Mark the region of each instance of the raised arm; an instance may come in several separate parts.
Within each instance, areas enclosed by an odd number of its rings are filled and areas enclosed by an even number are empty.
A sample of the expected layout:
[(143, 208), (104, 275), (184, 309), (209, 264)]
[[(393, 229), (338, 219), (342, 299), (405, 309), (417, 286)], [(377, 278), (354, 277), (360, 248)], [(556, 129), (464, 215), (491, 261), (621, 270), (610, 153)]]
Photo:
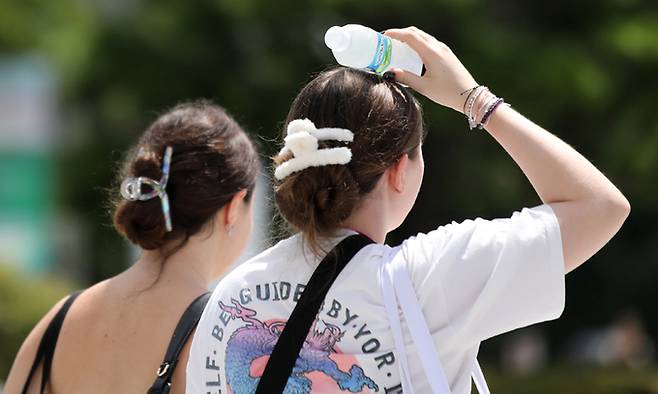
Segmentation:
[[(620, 191), (593, 165), (574, 149), (554, 135), (535, 124), (510, 107), (501, 104), (493, 113), (484, 127), (515, 161), (529, 180), (543, 202), (551, 205), (559, 221), (565, 262), (565, 273), (573, 270), (588, 259), (608, 242), (620, 228), (630, 211), (630, 204)], [(426, 72), (422, 77), (400, 70), (394, 70), (396, 80), (407, 85), (437, 103), (462, 112), (465, 98), (462, 93), (478, 85), (471, 75), (447, 46), (421, 30), (412, 27), (404, 29), (390, 29), (385, 34), (406, 43), (419, 53), (426, 67)]]

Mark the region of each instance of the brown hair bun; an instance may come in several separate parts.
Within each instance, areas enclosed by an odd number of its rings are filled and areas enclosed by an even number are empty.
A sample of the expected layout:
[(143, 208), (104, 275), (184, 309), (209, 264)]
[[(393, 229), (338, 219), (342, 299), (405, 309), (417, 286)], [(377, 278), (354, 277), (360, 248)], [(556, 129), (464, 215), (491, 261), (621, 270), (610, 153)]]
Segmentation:
[[(396, 83), (386, 81), (378, 75), (344, 67), (339, 67), (321, 73), (303, 88), (293, 102), (283, 129), (293, 120), (307, 118), (311, 120), (317, 128), (332, 127), (350, 129), (354, 134), (354, 141), (348, 144), (352, 152), (352, 159), (347, 165), (329, 165), (308, 168), (294, 173), (275, 183), (275, 200), (279, 212), (293, 230), (300, 231), (315, 252), (320, 253), (318, 238), (332, 235), (357, 207), (365, 195), (371, 192), (386, 169), (407, 153), (413, 160), (418, 154), (417, 150), (425, 135), (421, 106), (408, 89)], [(290, 153), (274, 157), (274, 164), (279, 165), (292, 158)], [(336, 141), (321, 141), (319, 149), (340, 146)]]
[(144, 176), (156, 180), (161, 179), (163, 154), (168, 145), (173, 149), (169, 178), (166, 189), (169, 200), (171, 220), (173, 225), (172, 231), (167, 233), (160, 198), (155, 198), (145, 201), (129, 201), (116, 196), (113, 219), (114, 225), (118, 232), (135, 244), (146, 250), (160, 249), (173, 240), (179, 240), (178, 248), (195, 234), (240, 190), (247, 189), (249, 198), (255, 186), (259, 165), (257, 152), (246, 133), (224, 109), (207, 101), (179, 104), (155, 120), (146, 130), (138, 143), (129, 153), (118, 178), (118, 183), (127, 178)]

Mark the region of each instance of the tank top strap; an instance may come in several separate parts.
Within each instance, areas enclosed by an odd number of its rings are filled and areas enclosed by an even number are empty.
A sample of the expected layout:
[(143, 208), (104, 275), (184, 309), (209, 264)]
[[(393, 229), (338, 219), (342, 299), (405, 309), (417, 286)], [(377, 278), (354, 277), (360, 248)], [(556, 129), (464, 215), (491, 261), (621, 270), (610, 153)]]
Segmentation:
[(41, 363), (43, 363), (40, 393), (43, 393), (49, 380), (52, 364), (53, 357), (63, 322), (71, 306), (76, 299), (82, 292), (81, 290), (74, 293), (69, 296), (48, 325), (40, 341), (35, 358), (23, 388), (22, 394), (26, 394), (31, 384), (34, 374)]

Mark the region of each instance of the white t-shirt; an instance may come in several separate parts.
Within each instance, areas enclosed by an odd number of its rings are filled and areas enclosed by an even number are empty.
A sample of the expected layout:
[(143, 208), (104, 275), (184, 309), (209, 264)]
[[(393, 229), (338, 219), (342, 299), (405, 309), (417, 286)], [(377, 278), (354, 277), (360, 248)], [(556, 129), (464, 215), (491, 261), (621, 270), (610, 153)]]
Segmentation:
[[(453, 394), (470, 394), (470, 376), (480, 342), (496, 335), (535, 323), (557, 318), (562, 312), (565, 300), (563, 255), (558, 220), (549, 205), (543, 205), (513, 213), (511, 218), (488, 220), (479, 218), (446, 225), (426, 234), (421, 233), (404, 241), (401, 247), (421, 306)], [(282, 326), (291, 313), (300, 294), (319, 261), (303, 245), (299, 235), (280, 242), (237, 268), (218, 284), (202, 316), (192, 343), (187, 370), (187, 394), (253, 393)], [(296, 368), (288, 383), (286, 393), (401, 393), (399, 370), (393, 350), (395, 346), (383, 301), (378, 271), (388, 245), (372, 244), (362, 249), (344, 269), (330, 290), (298, 360)], [(412, 382), (417, 393), (431, 392), (415, 353), (412, 340), (403, 324)], [(353, 232), (343, 230), (341, 237), (325, 241), (331, 245)]]

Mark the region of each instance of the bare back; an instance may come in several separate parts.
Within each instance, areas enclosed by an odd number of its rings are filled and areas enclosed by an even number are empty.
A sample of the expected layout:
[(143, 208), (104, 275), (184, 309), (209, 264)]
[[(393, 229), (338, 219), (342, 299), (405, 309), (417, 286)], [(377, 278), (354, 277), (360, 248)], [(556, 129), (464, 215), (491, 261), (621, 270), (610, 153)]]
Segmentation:
[[(205, 289), (183, 289), (165, 277), (148, 290), (137, 290), (145, 288), (144, 277), (131, 269), (116, 277), (99, 283), (83, 292), (73, 304), (65, 318), (57, 343), (53, 361), (50, 380), (46, 392), (53, 393), (145, 393), (156, 378), (156, 372), (163, 359), (174, 330), (184, 311), (196, 297), (203, 293)], [(185, 366), (189, 349), (189, 342), (185, 347), (173, 376), (171, 394), (183, 393), (185, 385)], [(44, 331), (39, 327), (47, 325), (59, 308), (60, 302), (35, 329), (34, 339), (29, 339), (20, 352), (28, 353), (22, 358), (32, 363), (36, 348), (28, 343), (36, 341), (37, 345), (41, 336), (35, 331)], [(8, 382), (7, 389), (22, 387), (21, 375), (27, 375), (17, 371), (14, 377), (17, 382)], [(37, 393), (40, 385), (40, 371), (36, 373), (29, 393)]]

